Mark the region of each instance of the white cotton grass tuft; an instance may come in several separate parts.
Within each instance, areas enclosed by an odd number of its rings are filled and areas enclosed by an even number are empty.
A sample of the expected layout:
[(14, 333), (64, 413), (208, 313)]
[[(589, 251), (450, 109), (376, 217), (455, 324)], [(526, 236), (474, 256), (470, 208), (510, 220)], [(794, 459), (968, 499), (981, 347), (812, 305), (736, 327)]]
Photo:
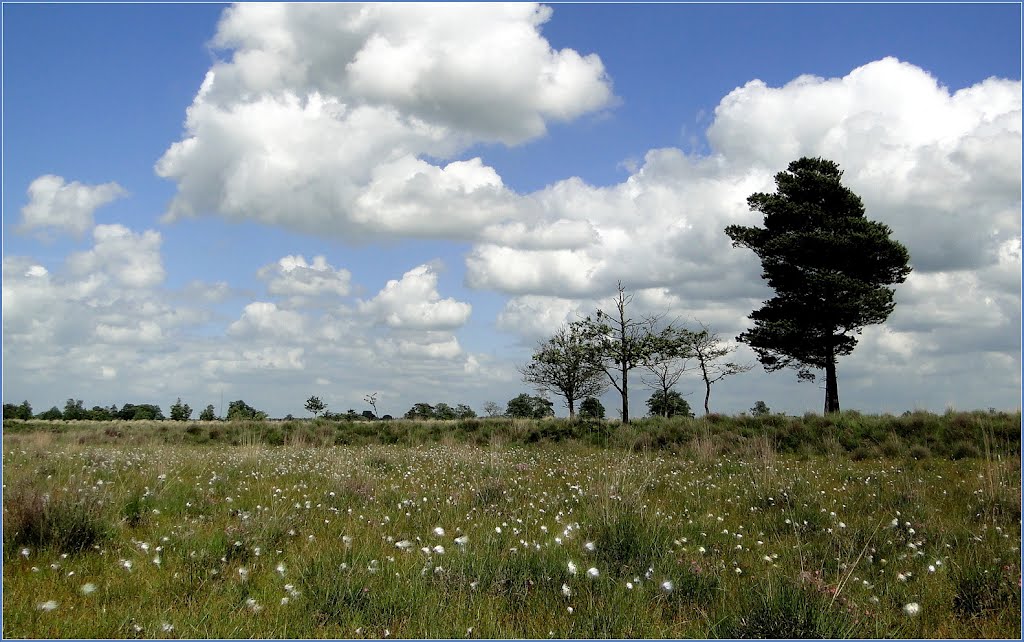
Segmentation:
[(600, 574), (599, 570), (595, 567), (592, 567), (588, 569), (587, 574), (589, 578), (593, 579), (598, 578)]
[(433, 533), (435, 536), (442, 537), (445, 535), (445, 529), (439, 526), (433, 529)]
[(589, 541), (584, 544), (584, 548), (589, 552), (594, 552), (596, 549), (596, 545), (592, 542)]
[(80, 590), (83, 595), (88, 595), (92, 593), (96, 590), (97, 586), (93, 583), (90, 582), (83, 585)]
[(58, 604), (55, 600), (49, 600), (44, 602), (38, 603), (36, 609), (44, 611), (52, 611), (57, 608)]
[(567, 569), (571, 576), (572, 575), (576, 575), (577, 573), (577, 567), (574, 562), (570, 561), (569, 561), (567, 565)]
[(465, 546), (468, 542), (469, 539), (467, 535), (463, 535), (454, 539), (455, 543), (460, 546)]
[(903, 608), (905, 614), (912, 617), (918, 615), (920, 612), (921, 608), (919, 604), (915, 602), (911, 602), (906, 604)]
[(572, 593), (571, 588), (565, 583), (564, 582), (561, 588), (561, 593), (566, 597), (571, 597)]
[(674, 589), (674, 583), (670, 580), (665, 580), (660, 586), (662, 590), (666, 593), (671, 593)]

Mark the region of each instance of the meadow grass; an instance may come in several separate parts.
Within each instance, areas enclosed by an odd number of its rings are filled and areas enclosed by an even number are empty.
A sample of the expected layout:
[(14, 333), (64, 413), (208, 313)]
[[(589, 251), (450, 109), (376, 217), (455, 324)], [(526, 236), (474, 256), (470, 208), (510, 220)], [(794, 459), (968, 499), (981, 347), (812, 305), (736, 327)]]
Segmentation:
[[(134, 425), (114, 424), (85, 429), (30, 430), (4, 435), (3, 633), (5, 637), (80, 638), (166, 637), (277, 638), (879, 637), (1017, 638), (1021, 635), (1020, 460), (989, 437), (976, 440), (978, 454), (956, 461), (934, 455), (917, 460), (907, 452), (851, 457), (841, 442), (831, 454), (784, 451), (777, 435), (763, 433), (731, 444), (709, 429), (672, 448), (643, 448), (611, 434), (597, 435), (598, 446), (576, 438), (529, 439), (543, 431), (532, 422), (502, 424), (478, 444), (469, 430), (425, 443), (337, 445), (337, 428), (317, 422), (286, 432), (279, 425), (217, 426), (225, 433), (190, 444), (185, 427), (159, 433), (160, 423), (147, 435)], [(545, 429), (551, 435), (563, 429), (556, 421)]]

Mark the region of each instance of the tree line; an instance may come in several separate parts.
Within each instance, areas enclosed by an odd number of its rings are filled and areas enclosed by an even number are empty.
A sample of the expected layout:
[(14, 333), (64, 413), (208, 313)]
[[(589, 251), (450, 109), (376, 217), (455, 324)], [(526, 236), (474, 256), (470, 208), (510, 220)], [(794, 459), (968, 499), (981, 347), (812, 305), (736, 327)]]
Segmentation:
[[(851, 353), (864, 326), (884, 322), (895, 307), (893, 284), (904, 282), (911, 271), (907, 249), (892, 238), (889, 226), (867, 219), (861, 199), (843, 184), (840, 166), (829, 160), (805, 157), (793, 162), (775, 177), (776, 193), (754, 193), (746, 200), (750, 209), (764, 214), (764, 227), (731, 225), (724, 229), (734, 246), (752, 250), (762, 262), (762, 276), (777, 295), (748, 316), (754, 325), (735, 339), (750, 346), (767, 372), (793, 367), (802, 381), (814, 381), (814, 370), (825, 370), (825, 413), (840, 412), (836, 358)], [(704, 385), (704, 411), (708, 414), (712, 383), (749, 370), (752, 366), (724, 360), (733, 350), (708, 325), (698, 322), (700, 330), (662, 323), (663, 315), (632, 318), (628, 309), (632, 299), (620, 282), (612, 308), (561, 327), (551, 338), (539, 344), (530, 362), (520, 369), (523, 379), (538, 389), (561, 397), (573, 418), (577, 401), (613, 388), (621, 395), (621, 421), (629, 423), (629, 374), (639, 368), (644, 374), (640, 380), (656, 391), (662, 412), (669, 413), (669, 401), (679, 395), (673, 388), (687, 370), (698, 370)]]

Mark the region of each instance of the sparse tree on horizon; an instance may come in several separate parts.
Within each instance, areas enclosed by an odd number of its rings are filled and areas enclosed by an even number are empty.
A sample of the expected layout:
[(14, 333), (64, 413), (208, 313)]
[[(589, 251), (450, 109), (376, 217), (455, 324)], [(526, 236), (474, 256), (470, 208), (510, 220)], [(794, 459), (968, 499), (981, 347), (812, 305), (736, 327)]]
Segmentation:
[(519, 369), (524, 381), (534, 385), (538, 392), (546, 392), (562, 397), (569, 412), (569, 418), (574, 420), (576, 402), (590, 396), (600, 395), (608, 386), (603, 371), (591, 357), (585, 334), (586, 328), (578, 322), (561, 326), (553, 337), (546, 341), (540, 342), (529, 363)]

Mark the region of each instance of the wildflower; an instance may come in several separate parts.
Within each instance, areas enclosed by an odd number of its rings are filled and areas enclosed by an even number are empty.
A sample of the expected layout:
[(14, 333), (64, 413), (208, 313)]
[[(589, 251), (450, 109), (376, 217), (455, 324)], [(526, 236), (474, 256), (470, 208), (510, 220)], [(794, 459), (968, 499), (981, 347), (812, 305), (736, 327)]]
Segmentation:
[(661, 585), (662, 590), (667, 593), (671, 593), (674, 588), (674, 583), (670, 580), (665, 580)]
[(37, 610), (50, 611), (57, 609), (58, 604), (56, 601), (52, 600), (48, 600), (48, 601), (37, 604)]
[(577, 567), (576, 566), (572, 561), (569, 561), (567, 565), (568, 572), (572, 575), (576, 575), (577, 571)]
[(588, 577), (592, 578), (593, 579), (599, 577), (600, 573), (596, 567), (592, 567), (588, 569), (587, 573)]
[(81, 591), (83, 595), (88, 595), (95, 591), (97, 587), (94, 583), (86, 583), (81, 587)]
[(445, 531), (442, 527), (438, 526), (433, 529), (433, 532), (435, 536), (442, 537), (445, 535)]
[(903, 608), (904, 612), (909, 616), (916, 616), (920, 612), (921, 608), (919, 604), (915, 602), (907, 603)]

